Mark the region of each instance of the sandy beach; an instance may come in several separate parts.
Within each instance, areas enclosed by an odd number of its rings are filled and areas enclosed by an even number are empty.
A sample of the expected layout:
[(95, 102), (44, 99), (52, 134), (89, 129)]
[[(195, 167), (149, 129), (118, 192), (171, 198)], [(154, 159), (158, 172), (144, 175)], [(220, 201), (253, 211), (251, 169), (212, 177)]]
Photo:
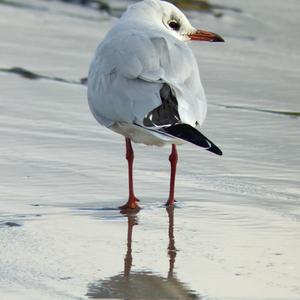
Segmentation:
[[(176, 193), (177, 204), (174, 210), (167, 210), (163, 205), (167, 199), (169, 180), (169, 149), (135, 145), (135, 186), (142, 208), (137, 214), (121, 214), (117, 207), (127, 200), (127, 167), (123, 138), (97, 124), (88, 108), (85, 86), (79, 81), (86, 77), (91, 59), (96, 47), (117, 18), (89, 7), (55, 1), (15, 0), (13, 5), (0, 3), (0, 273), (0, 300), (79, 299), (206, 299), (237, 299), (300, 300), (300, 167), (300, 109), (299, 104), (300, 84), (300, 41), (298, 37), (300, 1), (259, 1), (217, 0), (213, 2), (226, 7), (215, 10), (223, 16), (193, 11), (185, 12), (194, 26), (217, 32), (225, 38), (225, 44), (190, 44), (199, 62), (200, 75), (208, 98), (208, 114), (203, 130), (225, 152), (221, 158), (191, 145), (180, 146)], [(112, 5), (126, 5), (116, 1), (111, 1)]]

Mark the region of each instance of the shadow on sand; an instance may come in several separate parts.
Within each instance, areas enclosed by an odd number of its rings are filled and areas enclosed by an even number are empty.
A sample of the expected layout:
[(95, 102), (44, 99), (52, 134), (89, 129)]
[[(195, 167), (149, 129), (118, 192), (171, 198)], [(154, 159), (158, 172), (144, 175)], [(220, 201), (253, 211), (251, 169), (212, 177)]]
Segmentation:
[(132, 243), (133, 227), (138, 224), (137, 212), (131, 213), (121, 212), (128, 217), (127, 246), (127, 250), (124, 261), (124, 271), (115, 276), (88, 284), (88, 291), (86, 295), (90, 298), (95, 299), (113, 299), (141, 299), (145, 300), (162, 299), (175, 299), (188, 300), (192, 299), (200, 300), (201, 298), (194, 292), (188, 289), (186, 285), (178, 280), (174, 271), (175, 260), (177, 252), (175, 245), (174, 232), (174, 208), (166, 208), (169, 220), (169, 228), (168, 232), (169, 242), (168, 246), (169, 268), (167, 277), (160, 276), (150, 271), (131, 271), (132, 263), (133, 259), (132, 254)]

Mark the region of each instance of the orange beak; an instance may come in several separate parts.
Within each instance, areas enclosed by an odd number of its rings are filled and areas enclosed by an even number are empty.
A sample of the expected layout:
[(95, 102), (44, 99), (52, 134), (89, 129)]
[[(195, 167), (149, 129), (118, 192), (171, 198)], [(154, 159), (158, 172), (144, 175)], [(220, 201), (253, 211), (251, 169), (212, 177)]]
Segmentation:
[(202, 30), (196, 30), (196, 31), (188, 35), (189, 36), (191, 40), (203, 41), (214, 42), (224, 42), (224, 39), (220, 36), (214, 33)]

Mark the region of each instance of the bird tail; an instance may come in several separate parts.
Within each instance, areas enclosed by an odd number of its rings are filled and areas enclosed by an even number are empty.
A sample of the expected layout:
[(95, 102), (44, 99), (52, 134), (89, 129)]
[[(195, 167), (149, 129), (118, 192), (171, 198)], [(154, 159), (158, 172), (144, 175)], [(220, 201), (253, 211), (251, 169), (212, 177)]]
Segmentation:
[(203, 148), (208, 151), (212, 152), (218, 155), (222, 155), (223, 154), (221, 150), (211, 141), (203, 135), (203, 134), (193, 127), (187, 124), (177, 124), (170, 126), (161, 128), (161, 131), (165, 132), (173, 136), (184, 140), (194, 144)]

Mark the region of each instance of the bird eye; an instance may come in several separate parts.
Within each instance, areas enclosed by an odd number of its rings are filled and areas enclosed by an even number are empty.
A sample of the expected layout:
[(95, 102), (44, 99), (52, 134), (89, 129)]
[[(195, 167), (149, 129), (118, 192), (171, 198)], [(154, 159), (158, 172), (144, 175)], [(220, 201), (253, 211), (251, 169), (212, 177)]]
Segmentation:
[(175, 20), (171, 20), (168, 24), (170, 28), (171, 28), (176, 31), (178, 31), (180, 28), (180, 23)]

